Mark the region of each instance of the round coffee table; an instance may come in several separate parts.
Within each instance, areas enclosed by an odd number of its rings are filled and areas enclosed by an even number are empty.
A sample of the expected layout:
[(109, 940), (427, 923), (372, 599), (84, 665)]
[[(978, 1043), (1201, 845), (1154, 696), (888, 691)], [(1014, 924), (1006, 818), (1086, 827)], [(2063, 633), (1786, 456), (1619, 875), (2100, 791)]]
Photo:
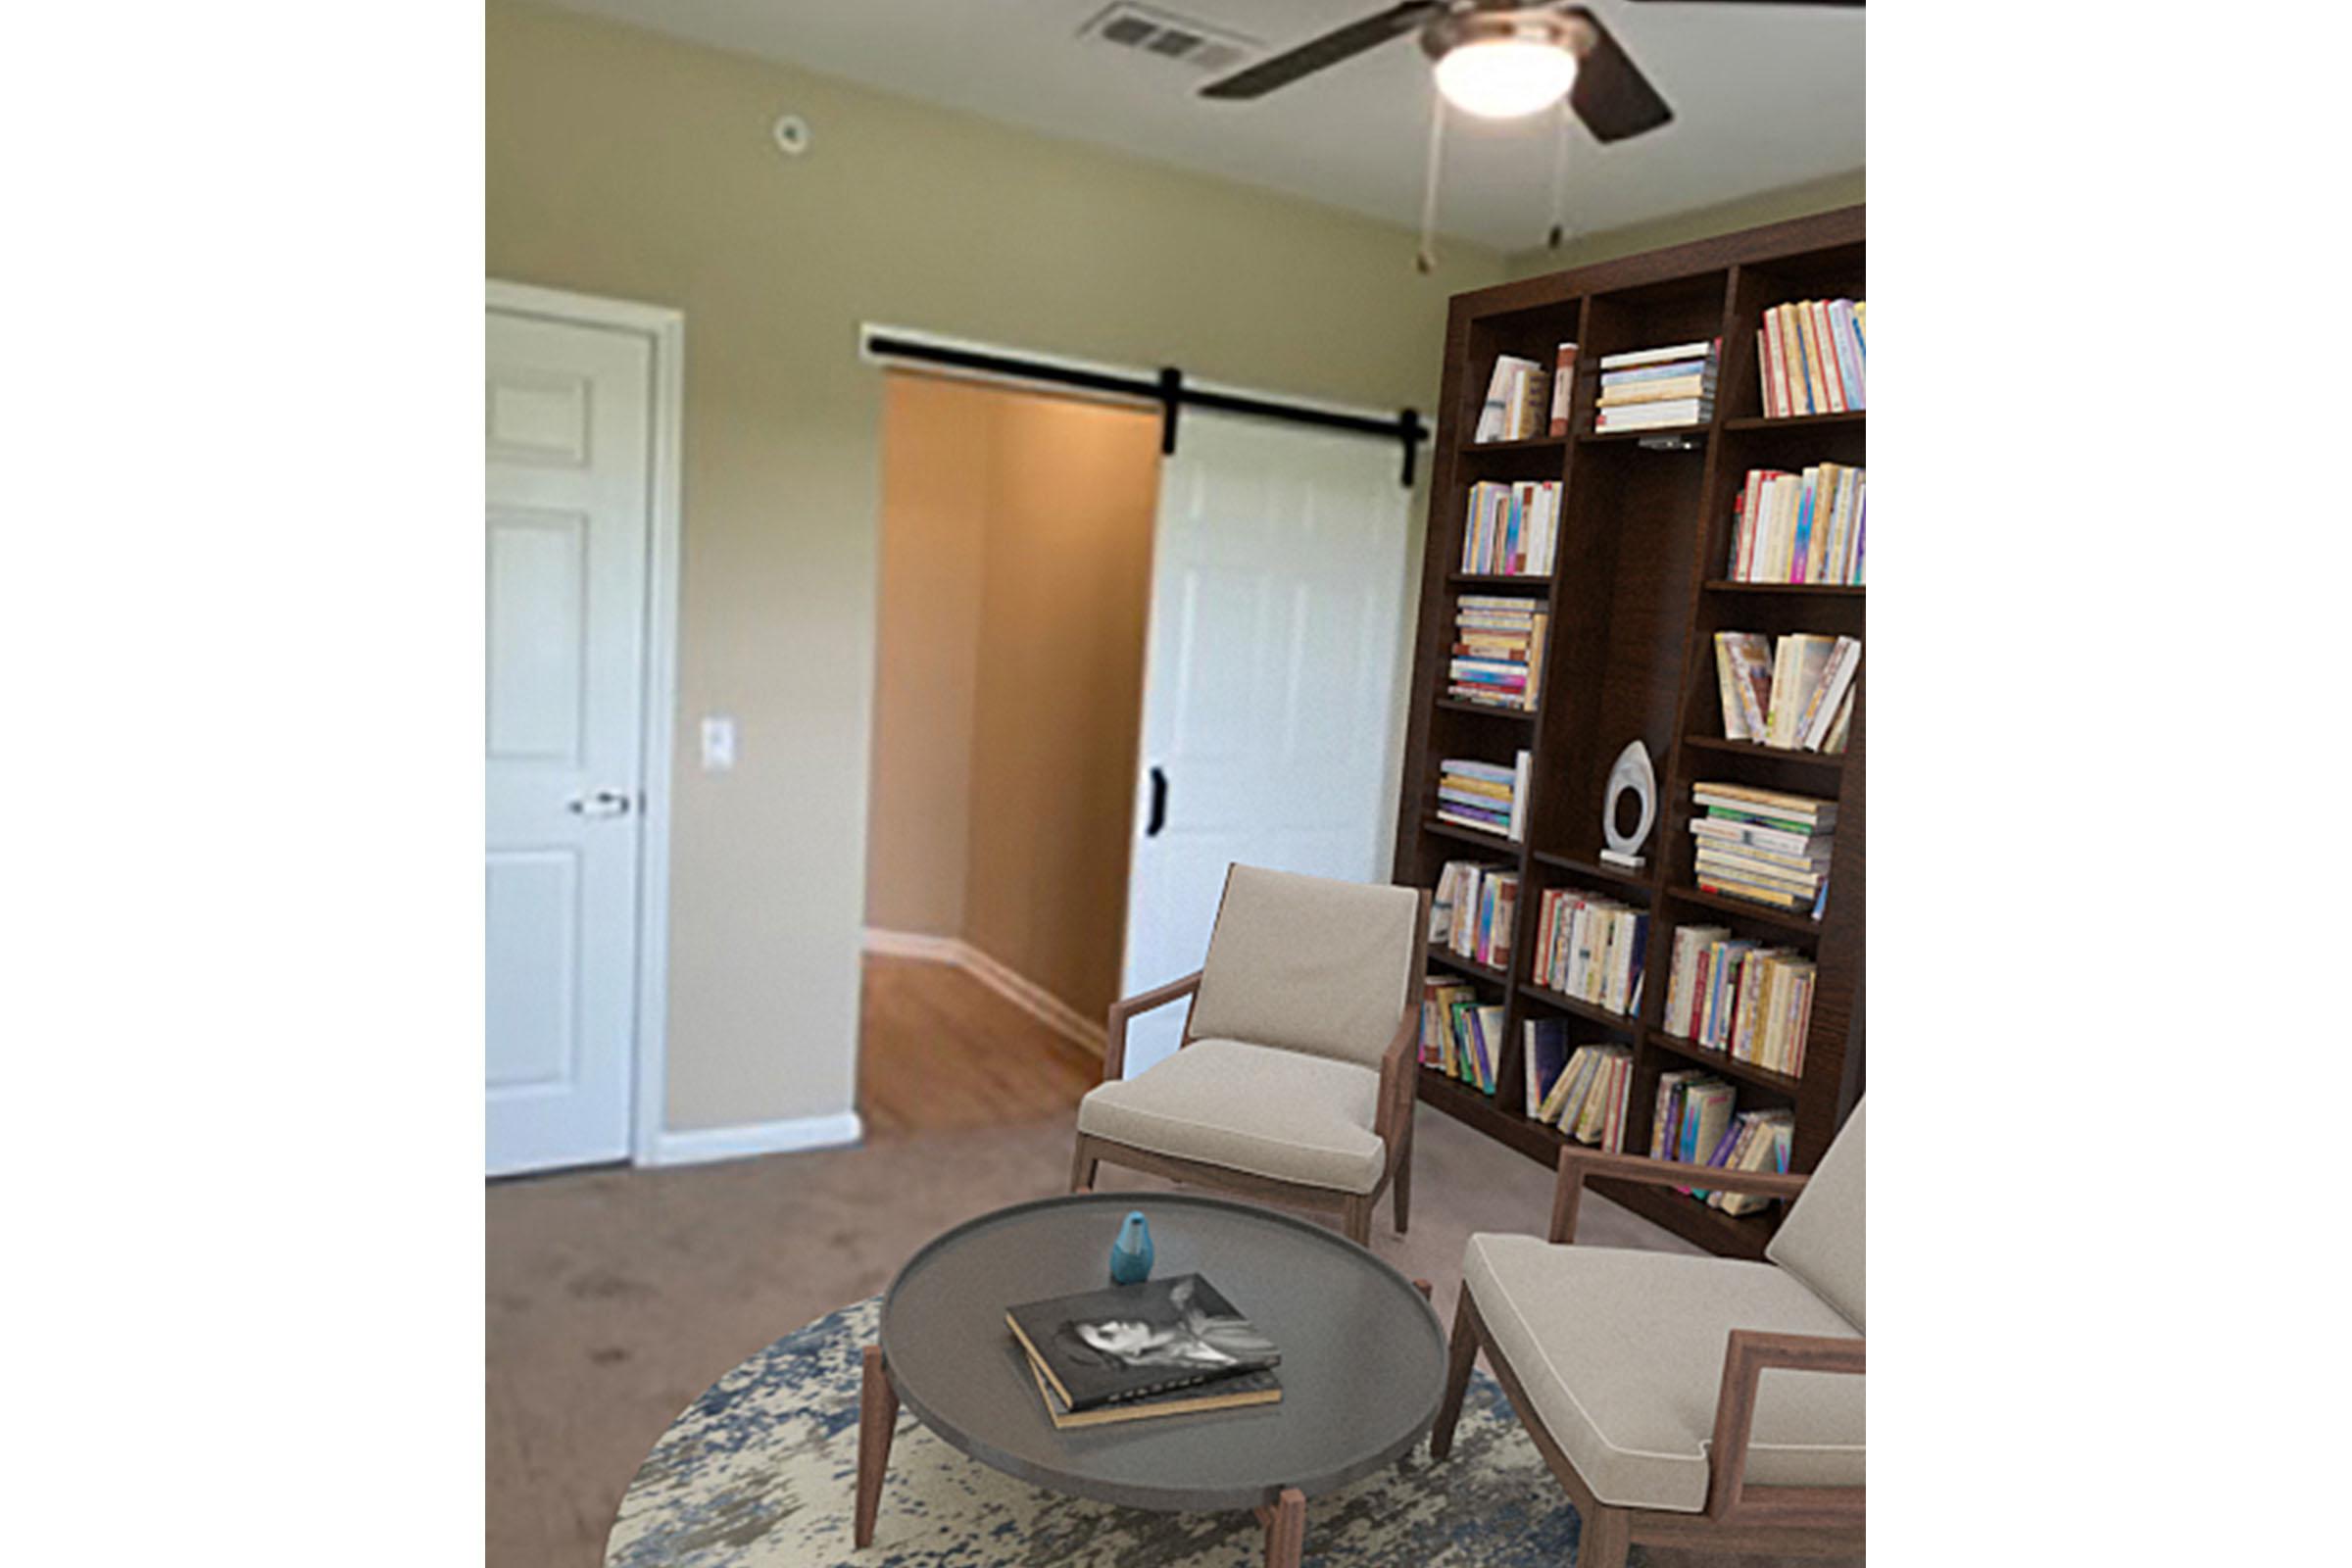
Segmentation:
[[(1208, 1196), (1081, 1194), (1016, 1205), (962, 1224), (926, 1245), (903, 1269), (883, 1298), (878, 1345), (865, 1348), (855, 1524), (857, 1545), (870, 1544), (899, 1402), (947, 1443), (981, 1462), (1041, 1487), (1123, 1505), (1165, 1511), (1254, 1509), (1267, 1530), (1266, 1563), (1297, 1565), (1303, 1542), (1305, 1498), (1337, 1490), (1400, 1456), (1431, 1428), (1445, 1385), (1446, 1338), (1422, 1290), (1363, 1248), (1302, 1219)], [(1061, 1430), (1054, 1427), (1005, 1312), (1020, 1303), (1107, 1286), (1108, 1249), (1125, 1213), (1141, 1209), (1155, 1243), (1155, 1278), (1200, 1272), (1278, 1345), (1283, 1397), (1277, 1404)]]

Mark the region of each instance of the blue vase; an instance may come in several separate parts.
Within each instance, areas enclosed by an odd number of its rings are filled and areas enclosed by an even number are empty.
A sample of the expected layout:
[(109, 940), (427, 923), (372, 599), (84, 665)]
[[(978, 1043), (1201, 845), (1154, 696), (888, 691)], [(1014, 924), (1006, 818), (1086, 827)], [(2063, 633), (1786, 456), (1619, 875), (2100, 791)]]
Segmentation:
[(1153, 1245), (1147, 1220), (1141, 1211), (1131, 1211), (1126, 1217), (1113, 1243), (1110, 1253), (1110, 1277), (1113, 1284), (1126, 1285), (1141, 1283), (1150, 1277), (1153, 1261)]

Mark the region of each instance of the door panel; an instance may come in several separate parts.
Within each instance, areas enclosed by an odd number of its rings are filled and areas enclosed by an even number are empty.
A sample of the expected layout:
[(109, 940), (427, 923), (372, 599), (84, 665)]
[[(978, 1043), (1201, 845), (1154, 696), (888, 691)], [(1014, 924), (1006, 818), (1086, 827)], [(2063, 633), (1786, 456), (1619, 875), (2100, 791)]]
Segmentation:
[[(1408, 492), (1398, 484), (1394, 446), (1308, 428), (1187, 411), (1175, 455), (1162, 463), (1137, 821), (1123, 984), (1130, 995), (1200, 965), (1228, 865), (1234, 861), (1361, 881), (1386, 879), (1390, 838), (1386, 815), (1398, 642), (1406, 574)], [(1183, 1018), (1181, 1005), (1133, 1021), (1126, 1071), (1137, 1074), (1173, 1050)], [(1164, 828), (1146, 833), (1152, 766), (1168, 778)]]
[(487, 909), (486, 1134), (491, 1174), (621, 1158), (628, 1154), (635, 1039), (642, 726), (649, 525), (652, 344), (643, 334), (491, 312), (488, 317), (485, 454)]

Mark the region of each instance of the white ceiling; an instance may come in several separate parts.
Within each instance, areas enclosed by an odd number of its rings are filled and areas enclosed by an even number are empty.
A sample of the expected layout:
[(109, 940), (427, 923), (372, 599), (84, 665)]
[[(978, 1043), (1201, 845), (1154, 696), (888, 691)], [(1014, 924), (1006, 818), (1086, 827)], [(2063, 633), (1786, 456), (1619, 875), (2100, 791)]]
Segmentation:
[[(1078, 36), (1108, 0), (557, 0), (560, 4), (713, 46), (766, 57), (993, 119), (1339, 206), (1407, 225), (1417, 224), (1432, 85), (1426, 61), (1409, 35), (1253, 103), (1214, 103), (1194, 96), (1207, 77), (1192, 68)], [(1864, 21), (1861, 11), (1824, 7), (1586, 0), (1677, 113), (1670, 125), (1605, 148), (1578, 128), (1570, 147), (1570, 230), (1591, 233), (1864, 167)], [(1530, 124), (1496, 124), (1450, 117), (1440, 226), (1447, 233), (1513, 252), (1541, 245), (1547, 220), (1551, 132)], [(1171, 0), (1149, 7), (1258, 41), (1252, 61), (1385, 7), (1388, 0)]]

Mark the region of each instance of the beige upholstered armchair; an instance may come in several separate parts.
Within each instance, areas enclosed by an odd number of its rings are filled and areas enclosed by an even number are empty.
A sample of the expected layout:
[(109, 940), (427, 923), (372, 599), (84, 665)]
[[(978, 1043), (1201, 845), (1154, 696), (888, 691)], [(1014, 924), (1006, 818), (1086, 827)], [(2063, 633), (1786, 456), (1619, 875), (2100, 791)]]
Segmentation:
[(1467, 1248), (1446, 1392), (1431, 1440), (1435, 1457), (1448, 1452), (1473, 1360), (1480, 1349), (1582, 1518), (1578, 1568), (1621, 1568), (1633, 1542), (1791, 1554), (1858, 1551), (1863, 1544), (1865, 1482), (1865, 1108), (1859, 1103), (1811, 1176), (1707, 1171), (1702, 1186), (1796, 1199), (1761, 1262), (1568, 1246), (1587, 1176), (1682, 1186), (1694, 1180), (1690, 1165), (1564, 1150), (1549, 1238), (1474, 1234)]
[[(1336, 1211), (1349, 1239), (1368, 1246), (1372, 1208), (1393, 1182), (1396, 1231), (1406, 1231), (1419, 995), (1428, 922), (1428, 894), (1401, 887), (1364, 885), (1238, 865), (1231, 866), (1203, 968), (1192, 975), (1118, 1003), (1109, 1011), (1103, 1082), (1080, 1102), (1071, 1190), (1091, 1187), (1099, 1160), (1299, 1206)], [(1189, 996), (1193, 999), (1177, 1053), (1134, 1078), (1122, 1079), (1129, 1018)]]

